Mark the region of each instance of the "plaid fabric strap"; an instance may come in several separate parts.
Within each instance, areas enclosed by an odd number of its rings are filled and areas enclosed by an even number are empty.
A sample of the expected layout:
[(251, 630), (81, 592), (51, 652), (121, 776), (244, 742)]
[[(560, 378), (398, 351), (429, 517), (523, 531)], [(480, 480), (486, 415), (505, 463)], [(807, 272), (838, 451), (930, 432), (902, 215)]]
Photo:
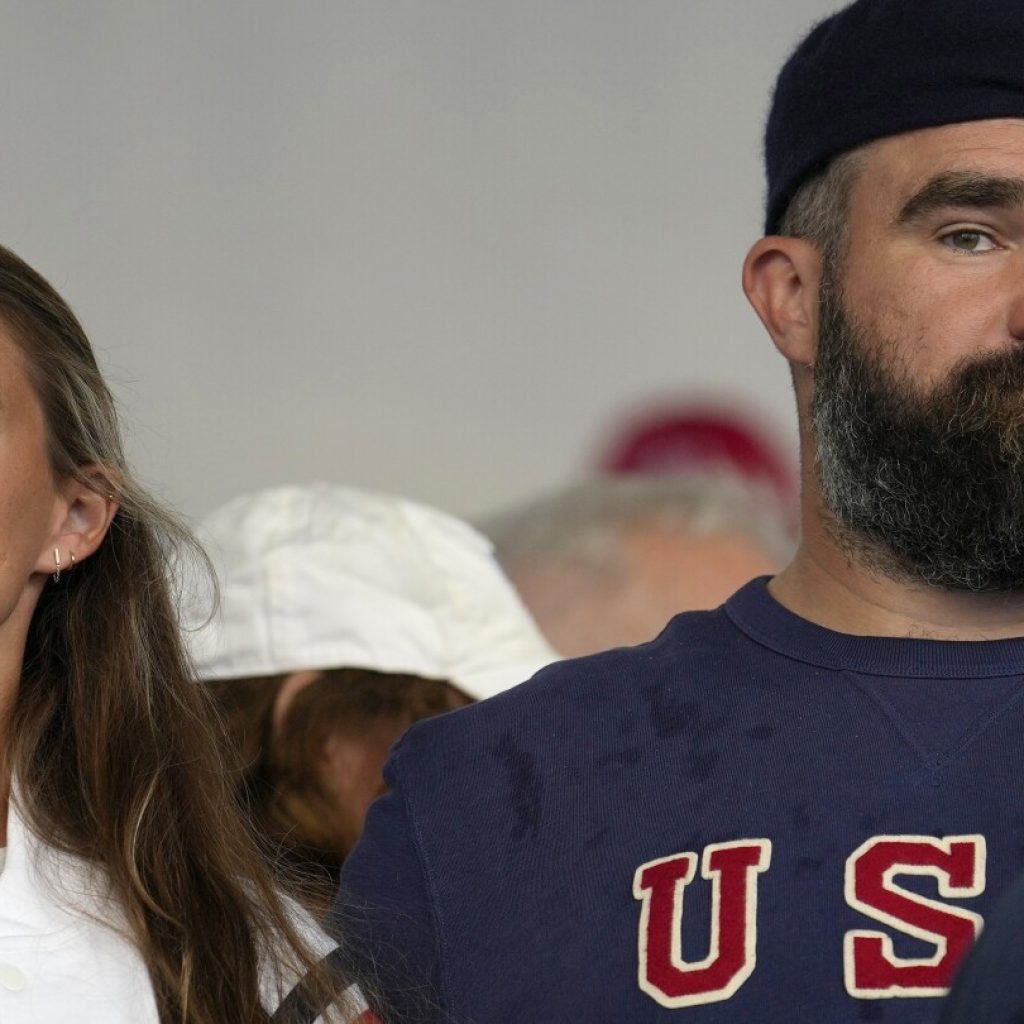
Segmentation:
[[(317, 999), (309, 990), (303, 978), (296, 985), (280, 1004), (271, 1018), (272, 1024), (315, 1024), (328, 1007), (330, 996), (321, 994)], [(344, 992), (348, 1004), (361, 1011), (351, 1024), (384, 1024), (369, 1008), (358, 986), (352, 984)], [(321, 965), (338, 978), (342, 978), (341, 963), (341, 951), (340, 946), (321, 961)]]

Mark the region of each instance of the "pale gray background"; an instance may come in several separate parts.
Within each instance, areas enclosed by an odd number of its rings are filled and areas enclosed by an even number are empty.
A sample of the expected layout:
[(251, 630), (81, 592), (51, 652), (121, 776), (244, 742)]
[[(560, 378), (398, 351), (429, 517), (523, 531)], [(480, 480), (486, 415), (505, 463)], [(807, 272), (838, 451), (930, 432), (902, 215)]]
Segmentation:
[(81, 314), (123, 406), (132, 456), (144, 479), (193, 517), (246, 489), (318, 477), (401, 493), (468, 515), (486, 512), (580, 474), (611, 419), (651, 399), (724, 388), (745, 408), (760, 410), (791, 441), (793, 419), (786, 369), (740, 294), (739, 267), (761, 219), (760, 135), (772, 78), (807, 26), (837, 6), (835, 0), (298, 0), (78, 0), (9, 0), (0, 4), (0, 239), (47, 274)]

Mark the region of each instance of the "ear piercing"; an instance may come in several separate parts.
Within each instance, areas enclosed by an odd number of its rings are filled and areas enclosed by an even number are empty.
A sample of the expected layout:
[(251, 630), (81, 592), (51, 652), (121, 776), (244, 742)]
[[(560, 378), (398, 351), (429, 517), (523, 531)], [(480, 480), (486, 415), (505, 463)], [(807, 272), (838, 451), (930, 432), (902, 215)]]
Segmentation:
[[(54, 560), (56, 568), (52, 575), (53, 583), (59, 583), (61, 576), (62, 565), (61, 561), (59, 548), (54, 547), (53, 552)], [(73, 569), (76, 561), (73, 551), (69, 551), (70, 564), (69, 569)]]

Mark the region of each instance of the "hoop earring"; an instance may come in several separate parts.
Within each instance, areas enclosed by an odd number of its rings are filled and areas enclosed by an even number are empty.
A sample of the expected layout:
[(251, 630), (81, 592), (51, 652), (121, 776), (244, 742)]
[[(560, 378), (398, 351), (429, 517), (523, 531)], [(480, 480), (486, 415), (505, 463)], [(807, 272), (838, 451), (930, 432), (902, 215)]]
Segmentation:
[(56, 568), (55, 572), (52, 575), (53, 582), (58, 583), (61, 576), (61, 561), (58, 547), (54, 548), (53, 551)]

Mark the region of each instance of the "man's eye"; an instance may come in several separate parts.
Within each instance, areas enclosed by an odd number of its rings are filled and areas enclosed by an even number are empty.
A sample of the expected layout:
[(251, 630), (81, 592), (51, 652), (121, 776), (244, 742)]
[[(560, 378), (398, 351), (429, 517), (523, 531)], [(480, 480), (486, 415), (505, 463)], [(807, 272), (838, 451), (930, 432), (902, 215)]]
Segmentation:
[(970, 253), (975, 253), (991, 251), (999, 247), (990, 236), (980, 231), (962, 230), (945, 235), (942, 240), (947, 246), (957, 252)]

